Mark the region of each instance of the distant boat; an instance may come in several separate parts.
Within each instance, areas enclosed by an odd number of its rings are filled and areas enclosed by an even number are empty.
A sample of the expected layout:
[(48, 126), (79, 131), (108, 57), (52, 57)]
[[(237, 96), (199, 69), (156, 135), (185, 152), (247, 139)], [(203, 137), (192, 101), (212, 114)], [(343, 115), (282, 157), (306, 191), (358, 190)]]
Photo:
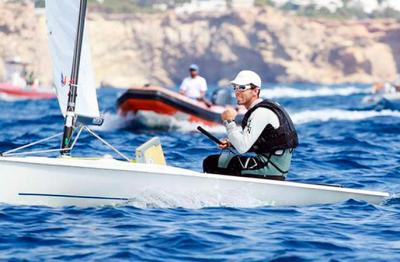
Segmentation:
[[(141, 114), (146, 118), (152, 118), (153, 122), (164, 124), (168, 124), (172, 122), (180, 123), (184, 121), (212, 126), (220, 125), (222, 123), (221, 118), (221, 114), (225, 109), (227, 104), (222, 102), (218, 104), (217, 100), (230, 100), (231, 95), (228, 91), (224, 96), (229, 95), (228, 99), (224, 98), (220, 99), (216, 98), (212, 103), (207, 104), (203, 102), (194, 100), (172, 90), (161, 87), (153, 86), (147, 86), (143, 87), (134, 87), (129, 89), (117, 99), (117, 103), (119, 114), (123, 116)], [(236, 121), (240, 123), (245, 112), (244, 108), (240, 108)], [(228, 103), (229, 107), (234, 105)], [(135, 119), (131, 121), (137, 121)]]
[(55, 93), (52, 89), (39, 87), (37, 88), (29, 87), (29, 86), (24, 88), (20, 87), (7, 83), (0, 83), (0, 98), (15, 99), (32, 99), (36, 100), (41, 99), (52, 99), (56, 97)]
[(378, 105), (386, 109), (396, 110), (400, 110), (400, 92), (399, 88), (392, 84), (387, 82), (383, 83), (380, 83), (373, 86), (373, 94), (370, 95), (363, 98), (363, 103), (373, 105)]

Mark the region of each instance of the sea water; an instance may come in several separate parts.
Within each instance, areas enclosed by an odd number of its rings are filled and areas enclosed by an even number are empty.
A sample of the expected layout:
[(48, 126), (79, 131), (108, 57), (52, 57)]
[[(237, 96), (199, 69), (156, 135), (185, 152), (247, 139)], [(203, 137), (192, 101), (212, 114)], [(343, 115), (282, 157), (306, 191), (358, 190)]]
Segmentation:
[[(88, 208), (66, 207), (60, 208), (0, 205), (0, 260), (77, 260), (82, 261), (105, 260), (160, 261), (380, 261), (400, 261), (400, 200), (398, 196), (400, 177), (400, 112), (361, 103), (363, 97), (369, 93), (369, 87), (361, 85), (322, 86), (318, 85), (273, 85), (262, 91), (262, 96), (272, 98), (282, 104), (290, 113), (299, 133), (300, 145), (295, 152), (289, 179), (311, 183), (332, 183), (354, 188), (376, 189), (390, 192), (392, 197), (378, 206), (352, 200), (332, 205), (318, 205), (302, 207), (276, 207), (262, 206), (238, 192), (230, 197), (231, 201), (220, 206), (216, 200), (217, 191), (205, 196), (183, 199), (161, 194), (151, 199), (139, 198), (125, 206)], [(152, 130), (144, 128), (134, 130), (127, 128), (126, 122), (117, 115), (116, 100), (123, 90), (106, 88), (98, 91), (101, 109), (105, 114), (106, 122), (97, 132), (127, 155), (133, 156), (134, 148), (155, 135), (161, 137), (168, 164), (200, 171), (202, 158), (218, 152), (214, 144), (195, 131), (195, 125), (181, 123), (179, 129)], [(57, 100), (29, 101), (0, 101), (0, 152), (52, 135), (62, 131), (63, 120), (60, 115)], [(110, 152), (88, 135), (84, 135), (76, 147), (76, 155), (102, 155)], [(223, 138), (223, 128), (214, 128), (213, 133)], [(59, 141), (53, 141), (41, 147), (58, 146)]]

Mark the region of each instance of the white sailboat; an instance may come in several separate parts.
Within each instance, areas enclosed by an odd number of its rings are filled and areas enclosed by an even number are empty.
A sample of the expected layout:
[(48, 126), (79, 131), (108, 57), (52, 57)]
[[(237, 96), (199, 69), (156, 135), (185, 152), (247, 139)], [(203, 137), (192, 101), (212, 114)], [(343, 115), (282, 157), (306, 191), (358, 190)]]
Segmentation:
[[(229, 205), (233, 196), (243, 196), (252, 199), (252, 205), (306, 205), (335, 203), (352, 199), (365, 201), (376, 204), (389, 197), (389, 193), (331, 186), (300, 183), (202, 173), (166, 165), (158, 139), (154, 138), (136, 150), (136, 162), (131, 161), (117, 150), (90, 130), (84, 123), (101, 124), (91, 66), (88, 39), (84, 29), (87, 0), (47, 0), (46, 3), (51, 51), (53, 60), (55, 82), (59, 102), (65, 121), (61, 149), (54, 149), (26, 152), (21, 152), (29, 147), (57, 136), (53, 136), (25, 146), (5, 152), (0, 157), (0, 202), (19, 205), (74, 206), (93, 206), (126, 204), (136, 199), (148, 196), (180, 198), (185, 199), (196, 199), (208, 206)], [(124, 161), (109, 158), (89, 159), (78, 159), (67, 156), (83, 131), (88, 131), (121, 156)], [(61, 151), (61, 156), (56, 158), (25, 156), (29, 154), (37, 154), (54, 151)], [(206, 201), (211, 197), (214, 201)]]

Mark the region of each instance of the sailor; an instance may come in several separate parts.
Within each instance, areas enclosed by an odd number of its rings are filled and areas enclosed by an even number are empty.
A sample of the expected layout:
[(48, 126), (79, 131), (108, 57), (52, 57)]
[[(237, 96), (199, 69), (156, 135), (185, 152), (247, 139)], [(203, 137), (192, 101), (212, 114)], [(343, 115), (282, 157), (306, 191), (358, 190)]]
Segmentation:
[(207, 84), (205, 79), (199, 75), (199, 68), (196, 64), (192, 64), (189, 68), (190, 76), (185, 78), (182, 83), (180, 87), (180, 93), (188, 97), (196, 100), (203, 101), (204, 99), (205, 94), (207, 90)]
[(297, 133), (291, 119), (286, 111), (277, 103), (270, 100), (263, 100), (259, 98), (261, 85), (261, 78), (253, 71), (245, 70), (238, 73), (235, 79), (230, 82), (233, 86), (238, 104), (245, 106), (248, 111), (245, 114), (240, 127), (235, 123), (235, 119), (237, 112), (233, 108), (229, 108), (224, 111), (221, 116), (227, 132), (228, 139), (223, 140), (220, 148), (225, 149), (222, 154), (208, 156), (203, 163), (203, 170), (207, 173), (212, 173), (232, 175), (254, 177), (281, 180), (285, 180), (290, 167), (293, 151), (298, 144), (298, 140)]

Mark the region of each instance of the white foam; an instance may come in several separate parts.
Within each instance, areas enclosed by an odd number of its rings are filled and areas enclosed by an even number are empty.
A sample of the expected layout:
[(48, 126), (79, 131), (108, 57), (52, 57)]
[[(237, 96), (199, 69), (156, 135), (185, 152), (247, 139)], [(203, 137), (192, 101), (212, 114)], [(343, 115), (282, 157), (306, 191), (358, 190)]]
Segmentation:
[(225, 133), (225, 128), (221, 125), (214, 126), (212, 127), (204, 126), (203, 124), (195, 122), (190, 122), (186, 120), (186, 117), (179, 119), (179, 116), (167, 116), (163, 115), (161, 118), (158, 114), (151, 112), (145, 112), (144, 115), (142, 111), (134, 117), (136, 118), (130, 119), (138, 121), (148, 127), (153, 128), (165, 128), (169, 130), (176, 130), (180, 132), (191, 132), (196, 131), (199, 125), (203, 127), (210, 132), (215, 133)]
[(160, 191), (149, 191), (147, 190), (130, 199), (126, 204), (140, 208), (173, 208), (180, 207), (193, 209), (197, 209), (207, 207), (225, 207), (248, 208), (263, 206), (273, 205), (273, 203), (266, 203), (252, 197), (244, 191), (231, 192), (222, 194), (214, 190), (197, 192), (193, 192), (189, 198), (187, 195), (182, 195), (177, 192), (175, 193), (167, 193)]
[(224, 126), (220, 125), (210, 127), (208, 126), (203, 125), (200, 123), (196, 123), (184, 121), (181, 121), (181, 124), (180, 122), (177, 130), (181, 132), (187, 132), (196, 131), (198, 126), (200, 125), (201, 126), (208, 131), (212, 133), (226, 133), (226, 130)]
[[(146, 117), (138, 115), (130, 115), (126, 117), (122, 117), (116, 114), (106, 113), (104, 116), (105, 120), (103, 125), (100, 127), (96, 127), (95, 130), (110, 131), (127, 127), (131, 121), (137, 121), (149, 128), (159, 128), (171, 130), (176, 130), (180, 132), (190, 132), (197, 131), (197, 127), (200, 125), (208, 131), (212, 133), (225, 133), (226, 131), (222, 125), (211, 127), (205, 126), (199, 123), (189, 122), (185, 120), (177, 120), (176, 118), (165, 116), (161, 117), (156, 114), (146, 114)], [(314, 110), (309, 110), (298, 112), (290, 112), (290, 116), (295, 124), (306, 124), (312, 122), (324, 122), (332, 120), (355, 121), (366, 119), (374, 117), (385, 116), (400, 117), (400, 112), (389, 110), (375, 111), (371, 110), (367, 111), (356, 111), (336, 109), (331, 109)]]
[(320, 110), (308, 110), (296, 113), (290, 113), (292, 119), (295, 124), (302, 124), (319, 121), (322, 122), (333, 120), (356, 121), (374, 117), (383, 116), (387, 116), (400, 117), (400, 112), (398, 111), (387, 110), (379, 111), (355, 111), (335, 109), (324, 109)]
[(270, 89), (266, 88), (261, 91), (261, 96), (265, 98), (306, 98), (311, 97), (334, 96), (348, 96), (356, 94), (363, 94), (370, 93), (370, 90), (365, 88), (359, 88), (354, 86), (342, 87), (329, 87), (323, 86), (317, 89), (298, 89), (286, 86), (280, 86)]
[(104, 119), (104, 122), (102, 126), (98, 126), (90, 127), (94, 130), (107, 131), (111, 131), (120, 129), (124, 128), (128, 125), (130, 118), (123, 118), (117, 114), (109, 113), (108, 112), (103, 115)]
[(182, 132), (191, 132), (196, 131), (199, 125), (205, 128), (210, 132), (215, 133), (221, 133), (225, 132), (225, 128), (221, 125), (219, 125), (212, 127), (206, 127), (200, 123), (192, 122), (187, 121), (185, 116), (181, 120), (179, 116), (174, 116), (160, 115), (156, 113), (147, 111), (145, 112), (140, 112), (137, 114), (130, 114), (124, 117), (118, 115), (114, 115), (109, 113), (105, 114), (105, 120), (103, 126), (99, 129), (104, 130), (112, 130), (127, 127), (131, 121), (135, 121), (151, 129), (159, 129), (176, 130)]
[(18, 97), (2, 93), (0, 93), (0, 100), (6, 101), (9, 102), (14, 102), (19, 101), (28, 100), (28, 98), (20, 97)]

